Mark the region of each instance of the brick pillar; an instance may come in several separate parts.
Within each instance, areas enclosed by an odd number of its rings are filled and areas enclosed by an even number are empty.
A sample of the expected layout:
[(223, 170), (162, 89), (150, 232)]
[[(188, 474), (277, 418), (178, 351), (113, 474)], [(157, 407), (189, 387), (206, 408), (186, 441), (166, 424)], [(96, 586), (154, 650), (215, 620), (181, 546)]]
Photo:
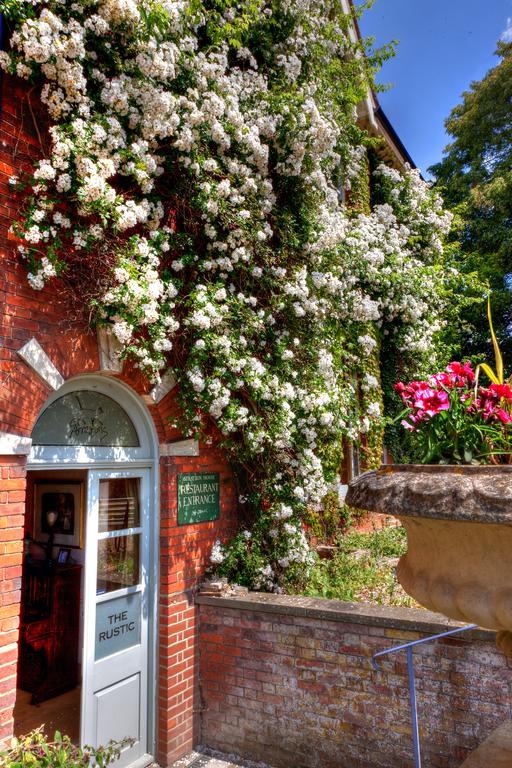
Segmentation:
[(197, 684), (197, 654), (195, 608), (191, 600), (191, 595), (180, 594), (161, 601), (160, 612), (159, 689), (157, 702), (158, 714), (158, 724), (157, 739), (159, 765), (168, 766), (188, 752), (198, 741), (198, 721), (196, 716), (199, 711)]
[[(161, 505), (160, 538), (160, 585), (158, 683), (157, 756), (159, 764), (165, 768), (184, 755), (198, 743), (202, 701), (199, 688), (197, 611), (194, 604), (194, 592), (210, 563), (211, 547), (217, 539), (228, 540), (237, 528), (237, 498), (231, 470), (220, 451), (202, 446), (199, 457), (179, 457), (162, 459), (160, 465)], [(218, 472), (220, 477), (220, 516), (218, 520), (181, 526), (177, 526), (177, 475), (185, 472)]]
[(26, 471), (26, 457), (10, 456), (0, 457), (0, 741), (13, 736), (13, 712), (16, 696), (16, 682), (18, 647), (18, 637), (21, 591), (23, 532), (25, 505)]
[(161, 512), (160, 553), (161, 571), (160, 582), (158, 684), (157, 709), (158, 713), (157, 732), (157, 752), (159, 764), (167, 767), (192, 748), (195, 742), (194, 723), (196, 669), (195, 610), (192, 600), (193, 574), (197, 566), (198, 550), (187, 551), (187, 528), (177, 528), (176, 523), (176, 481), (177, 469), (174, 461), (162, 460), (161, 465)]

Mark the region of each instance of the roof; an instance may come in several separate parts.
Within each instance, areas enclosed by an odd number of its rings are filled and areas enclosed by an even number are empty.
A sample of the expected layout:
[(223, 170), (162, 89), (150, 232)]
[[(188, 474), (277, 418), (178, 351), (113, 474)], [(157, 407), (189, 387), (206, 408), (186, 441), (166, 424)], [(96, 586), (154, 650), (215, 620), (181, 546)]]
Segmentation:
[[(413, 168), (417, 167), (403, 142), (379, 103), (375, 90), (369, 87), (366, 99), (359, 107), (358, 111), (359, 123), (368, 131), (371, 136), (378, 137), (383, 140), (382, 144), (375, 149), (383, 161), (399, 170), (403, 170), (406, 165)], [(355, 38), (360, 41), (362, 37), (353, 0), (344, 0), (347, 4), (346, 10), (351, 16), (353, 21)]]

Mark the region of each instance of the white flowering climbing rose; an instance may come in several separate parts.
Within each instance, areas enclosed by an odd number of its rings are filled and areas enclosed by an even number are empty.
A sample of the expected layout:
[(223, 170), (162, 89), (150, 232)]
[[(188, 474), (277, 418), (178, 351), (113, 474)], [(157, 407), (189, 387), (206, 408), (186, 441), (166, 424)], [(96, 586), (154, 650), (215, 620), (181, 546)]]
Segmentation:
[(61, 273), (92, 284), (84, 293), (98, 323), (109, 323), (124, 352), (154, 380), (170, 365), (179, 383), (183, 429), (191, 433), (217, 427), (239, 476), (249, 526), (228, 547), (218, 542), (211, 555), (217, 567), (257, 588), (276, 589), (292, 574), (307, 571), (313, 560), (300, 520), (305, 508), (318, 505), (335, 479), (342, 437), (357, 441), (360, 434), (382, 424), (382, 404), (377, 362), (380, 341), (385, 335), (400, 352), (418, 359), (429, 353), (435, 333), (441, 327), (444, 296), (441, 238), (451, 223), (439, 198), (413, 170), (403, 174), (381, 165), (373, 175), (383, 201), (371, 212), (344, 208), (339, 190), (356, 185), (367, 169), (366, 138), (356, 124), (356, 108), (368, 89), (368, 75), (338, 0), (6, 0), (5, 11), (11, 32), (9, 52), (0, 53), (0, 65), (8, 72), (39, 84), (49, 120), (47, 150), (30, 177), (11, 180), (25, 195), (17, 231), (34, 290)]

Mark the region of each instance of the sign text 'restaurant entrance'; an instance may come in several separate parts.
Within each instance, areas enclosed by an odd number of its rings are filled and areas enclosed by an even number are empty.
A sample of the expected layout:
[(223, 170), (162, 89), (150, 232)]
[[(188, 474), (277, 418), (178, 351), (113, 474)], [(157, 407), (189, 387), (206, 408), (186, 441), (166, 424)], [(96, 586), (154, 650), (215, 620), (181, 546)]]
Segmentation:
[(218, 473), (185, 473), (178, 475), (178, 525), (191, 524), (218, 519), (220, 512), (220, 486)]

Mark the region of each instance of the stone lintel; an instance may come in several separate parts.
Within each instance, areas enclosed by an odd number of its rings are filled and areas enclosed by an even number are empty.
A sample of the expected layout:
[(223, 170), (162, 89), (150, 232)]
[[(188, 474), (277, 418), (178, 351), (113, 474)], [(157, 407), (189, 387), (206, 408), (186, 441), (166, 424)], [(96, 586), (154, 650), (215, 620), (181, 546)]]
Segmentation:
[(155, 385), (149, 394), (153, 404), (158, 404), (175, 386), (177, 382), (171, 369), (168, 369), (162, 376), (159, 384)]
[(199, 446), (198, 441), (191, 439), (182, 440), (171, 443), (160, 444), (160, 456), (164, 457), (179, 456), (192, 456), (196, 457), (199, 456)]
[(51, 389), (56, 390), (60, 388), (65, 382), (63, 377), (36, 339), (32, 337), (22, 348), (18, 350), (18, 354), (21, 358)]
[(1, 431), (0, 432), (0, 456), (15, 455), (27, 455), (30, 453), (32, 442), (32, 438)]

